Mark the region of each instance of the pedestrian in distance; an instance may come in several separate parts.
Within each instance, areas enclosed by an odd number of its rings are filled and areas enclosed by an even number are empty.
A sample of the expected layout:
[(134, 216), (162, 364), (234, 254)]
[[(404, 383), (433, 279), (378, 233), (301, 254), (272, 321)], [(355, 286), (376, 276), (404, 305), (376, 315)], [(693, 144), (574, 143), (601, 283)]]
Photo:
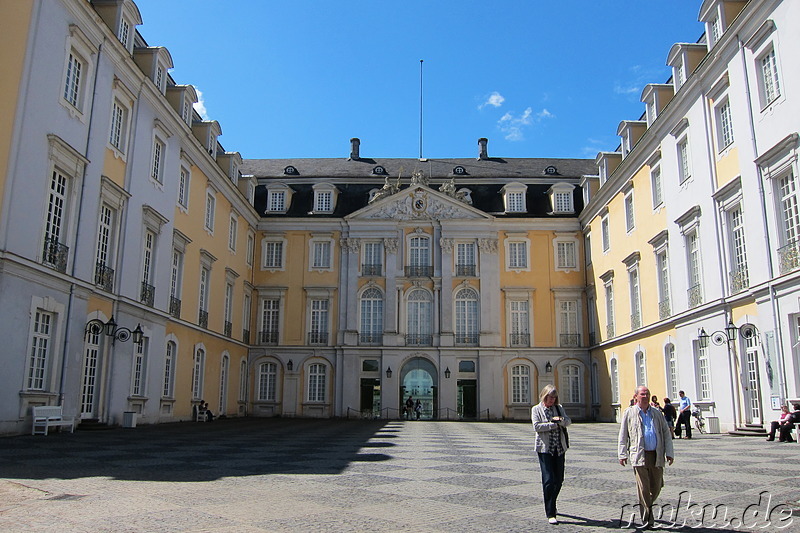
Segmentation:
[(412, 396), (409, 396), (405, 404), (405, 415), (407, 420), (411, 419), (414, 407), (414, 402)]
[(422, 405), (420, 399), (417, 399), (414, 406), (414, 411), (416, 415), (416, 420), (420, 420)]
[(563, 484), (565, 467), (565, 454), (569, 446), (567, 428), (572, 422), (558, 402), (558, 390), (552, 385), (546, 385), (541, 391), (539, 396), (540, 402), (532, 407), (531, 414), (532, 423), (536, 434), (534, 446), (538, 455), (541, 472), (546, 516), (550, 524), (558, 524), (557, 513), (557, 499)]
[(618, 441), (619, 446), (618, 455), (620, 465), (625, 466), (629, 460), (633, 467), (635, 476), (643, 528), (654, 528), (653, 504), (658, 497), (663, 486), (663, 470), (666, 463), (672, 465), (674, 456), (673, 445), (668, 425), (661, 411), (650, 406), (650, 390), (645, 386), (638, 386), (637, 391), (638, 402), (626, 410), (622, 417)]
[(662, 408), (662, 412), (669, 427), (671, 434), (673, 440), (675, 437), (675, 428), (674, 430), (675, 421), (677, 418), (677, 412), (674, 405), (672, 404), (670, 399), (665, 397), (664, 400), (664, 405)]
[(683, 390), (679, 391), (680, 402), (678, 408), (678, 418), (675, 425), (675, 434), (677, 438), (681, 438), (682, 431), (680, 426), (684, 424), (686, 431), (686, 439), (692, 439), (691, 419), (692, 403), (689, 397), (685, 395)]

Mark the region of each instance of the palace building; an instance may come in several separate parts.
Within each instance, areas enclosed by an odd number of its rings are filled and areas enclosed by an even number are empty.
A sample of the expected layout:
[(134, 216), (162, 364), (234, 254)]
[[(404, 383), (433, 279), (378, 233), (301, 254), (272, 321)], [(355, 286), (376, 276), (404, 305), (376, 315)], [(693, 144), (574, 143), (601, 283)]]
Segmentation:
[(614, 420), (640, 382), (661, 398), (685, 390), (721, 431), (769, 421), (784, 400), (800, 396), (800, 293), (798, 177), (798, 75), (789, 65), (799, 52), (800, 7), (788, 0), (697, 0), (705, 33), (697, 42), (676, 44), (666, 55), (674, 76), (643, 88), (644, 114), (619, 124), (620, 147), (591, 159), (509, 158), (490, 156), (487, 138), (478, 139), (474, 159), (372, 158), (359, 139), (343, 140), (341, 159), (247, 159), (220, 144), (221, 124), (204, 119), (193, 109), (198, 92), (170, 77), (173, 60), (167, 48), (149, 45), (137, 29), (143, 22), (134, 0), (0, 0), (5, 20), (0, 46), (4, 75), (0, 80), (0, 292), (3, 304), (0, 334), (5, 340), (0, 378), (0, 435), (29, 432), (32, 406), (57, 405), (84, 425), (192, 421), (202, 400), (218, 416), (400, 418), (408, 396), (420, 401), (422, 419), (527, 420), (542, 385), (555, 383), (569, 415), (578, 420)]

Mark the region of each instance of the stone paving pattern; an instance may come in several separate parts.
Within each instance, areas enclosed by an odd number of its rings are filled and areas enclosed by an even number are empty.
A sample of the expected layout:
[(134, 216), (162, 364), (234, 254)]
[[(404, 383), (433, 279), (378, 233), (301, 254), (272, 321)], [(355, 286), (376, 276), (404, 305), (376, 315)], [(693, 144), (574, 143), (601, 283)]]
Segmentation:
[[(632, 468), (619, 466), (616, 457), (617, 424), (572, 424), (564, 485), (559, 501), (560, 525), (548, 525), (544, 516), (539, 467), (533, 447), (533, 431), (530, 423), (268, 419), (232, 419), (203, 424), (185, 422), (123, 429), (0, 438), (0, 531), (5, 532), (395, 532), (450, 532), (607, 531), (628, 527), (621, 508), (637, 503)], [(673, 531), (800, 531), (800, 516), (779, 515), (800, 499), (800, 445), (724, 435), (697, 435), (691, 440), (675, 440), (676, 464), (665, 471), (665, 487), (659, 501), (680, 507), (676, 515), (664, 516)], [(700, 522), (688, 512), (709, 504), (728, 510), (728, 526), (707, 517)], [(685, 509), (687, 495), (696, 506)], [(773, 509), (770, 524), (765, 515)], [(746, 509), (745, 524), (739, 524)]]

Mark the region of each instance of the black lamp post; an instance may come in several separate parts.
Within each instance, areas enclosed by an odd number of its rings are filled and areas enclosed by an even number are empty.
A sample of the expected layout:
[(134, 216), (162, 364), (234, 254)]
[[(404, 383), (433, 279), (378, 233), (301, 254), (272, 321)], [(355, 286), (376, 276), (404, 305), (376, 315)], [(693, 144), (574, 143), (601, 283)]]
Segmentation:
[(387, 379), (392, 377), (392, 372), (391, 367), (388, 367), (385, 372)]
[(140, 324), (132, 331), (129, 328), (118, 326), (112, 315), (108, 322), (104, 322), (99, 319), (93, 319), (87, 322), (85, 329), (85, 335), (90, 333), (96, 335), (102, 333), (111, 338), (112, 345), (118, 340), (125, 342), (132, 338), (134, 343), (139, 344), (143, 343), (143, 331)]
[(549, 362), (551, 361), (547, 361), (545, 368), (546, 373), (551, 373), (553, 368), (551, 363)]
[(447, 367), (444, 373), (446, 379), (449, 379), (451, 376), (451, 372), (449, 369), (449, 367)]
[(291, 359), (287, 362), (287, 366), (286, 364), (288, 370), (291, 371), (293, 370), (293, 362)]

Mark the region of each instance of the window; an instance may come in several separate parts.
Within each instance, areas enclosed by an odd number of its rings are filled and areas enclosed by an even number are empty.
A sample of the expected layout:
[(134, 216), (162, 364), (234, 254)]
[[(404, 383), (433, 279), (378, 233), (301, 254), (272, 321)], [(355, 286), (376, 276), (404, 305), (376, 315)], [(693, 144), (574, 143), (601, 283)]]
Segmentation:
[(577, 260), (576, 255), (577, 242), (573, 241), (556, 241), (556, 269), (577, 269)]
[(194, 364), (192, 382), (192, 396), (194, 400), (198, 400), (202, 398), (204, 377), (205, 355), (205, 350), (201, 348), (198, 348), (195, 353), (194, 360)]
[(663, 192), (660, 166), (656, 166), (651, 169), (650, 178), (651, 176), (652, 201), (653, 209), (663, 204)]
[(667, 394), (669, 398), (675, 398), (677, 394), (678, 390), (677, 365), (677, 358), (674, 344), (669, 343), (665, 348), (666, 376)]
[(474, 242), (470, 242), (466, 243), (456, 243), (456, 276), (476, 276), (476, 247)]
[(557, 214), (574, 213), (573, 192), (576, 186), (563, 182), (554, 184), (548, 191), (550, 199), (552, 212)]
[(201, 312), (208, 310), (210, 274), (209, 269), (204, 266), (201, 266), (200, 274), (199, 293), (199, 307)]
[(601, 220), (601, 227), (602, 247), (604, 252), (607, 252), (610, 248), (610, 241), (609, 218), (607, 214)]
[(363, 244), (361, 271), (362, 275), (366, 276), (371, 275), (378, 276), (382, 275), (382, 270), (383, 248), (381, 242), (367, 242)]
[(776, 58), (774, 48), (771, 48), (758, 59), (759, 71), (759, 81), (761, 92), (761, 101), (762, 107), (769, 105), (781, 95), (781, 91), (778, 74)]
[(156, 136), (153, 143), (151, 171), (151, 178), (157, 182), (163, 184), (163, 171), (165, 154), (166, 148), (164, 143)]
[(716, 108), (717, 128), (717, 134), (719, 147), (719, 151), (723, 151), (734, 142), (734, 138), (731, 113), (731, 108), (729, 100), (727, 98)]
[(670, 296), (670, 291), (668, 253), (666, 248), (656, 253), (657, 281), (658, 285), (659, 307), (659, 319), (667, 318), (671, 313)]
[(625, 196), (624, 201), (625, 214), (626, 226), (626, 231), (631, 232), (635, 227), (635, 217), (634, 200), (633, 191), (629, 191)]
[(505, 213), (518, 213), (527, 211), (526, 202), (526, 196), (527, 186), (518, 182), (513, 182), (505, 185), (501, 190), (504, 199)]
[(459, 373), (474, 373), (476, 370), (476, 366), (475, 361), (467, 360), (459, 361), (458, 368)]
[(559, 321), (560, 340), (559, 345), (562, 347), (575, 347), (580, 346), (580, 340), (578, 316), (578, 301), (574, 300), (561, 300), (557, 302)]
[(243, 403), (247, 401), (248, 382), (248, 366), (246, 361), (242, 360), (240, 364), (240, 372), (239, 376), (240, 380), (239, 385), (239, 402)]
[(164, 368), (164, 378), (162, 392), (162, 397), (167, 398), (172, 398), (174, 394), (175, 366), (177, 357), (177, 347), (176, 343), (172, 341), (168, 341), (166, 345)]
[(251, 297), (248, 291), (247, 285), (245, 282), (245, 292), (243, 295), (242, 327), (243, 329), (243, 342), (249, 345), (250, 341), (251, 315)]
[(456, 294), (455, 303), (455, 341), (456, 345), (477, 345), (479, 338), (479, 321), (478, 294), (474, 289), (468, 288), (460, 289)]
[(312, 255), (312, 269), (331, 269), (331, 241), (325, 240), (327, 241), (312, 240), (312, 246), (313, 250)]
[(612, 359), (610, 363), (611, 390), (612, 398), (612, 403), (620, 403), (619, 375), (618, 368), (618, 363), (616, 359)]
[(364, 359), (362, 362), (361, 371), (367, 373), (374, 373), (379, 371), (379, 361), (375, 359)]
[(280, 324), (280, 298), (267, 298), (262, 301), (262, 315), (261, 319), (262, 327), (260, 340), (262, 344), (277, 344)]
[(115, 99), (112, 108), (110, 140), (110, 144), (120, 152), (124, 153), (126, 151), (128, 115), (128, 109), (119, 100)]
[(146, 385), (147, 357), (146, 358), (147, 351), (148, 339), (146, 338), (140, 343), (134, 343), (134, 350), (132, 366), (131, 392), (131, 396), (145, 396)]
[(781, 217), (783, 229), (782, 242), (783, 245), (796, 245), (800, 236), (800, 210), (797, 192), (798, 188), (796, 178), (793, 171), (791, 170), (778, 180), (778, 184), (780, 199)]
[(507, 201), (507, 212), (522, 212), (524, 204), (524, 198), (523, 193), (519, 192), (513, 192), (508, 194)]
[(426, 267), (430, 265), (430, 239), (427, 237), (412, 237), (409, 241), (409, 265), (413, 267)]
[(66, 101), (76, 108), (80, 108), (82, 92), (82, 86), (84, 66), (83, 60), (73, 51), (68, 56), (67, 68), (64, 92), (63, 96)]
[(114, 271), (111, 267), (114, 263), (114, 251), (113, 240), (115, 235), (114, 228), (116, 217), (116, 212), (105, 203), (102, 203), (100, 209), (95, 266), (95, 284), (107, 291), (113, 291)]
[(710, 32), (712, 40), (711, 45), (712, 46), (718, 42), (722, 34), (722, 27), (720, 17), (716, 15), (709, 23)]
[(273, 362), (259, 364), (258, 383), (258, 401), (276, 401), (277, 397), (277, 364)]
[(142, 278), (141, 296), (140, 301), (152, 307), (154, 299), (155, 256), (156, 248), (156, 234), (147, 228), (144, 233), (144, 240), (142, 256)]
[(325, 299), (312, 299), (310, 303), (310, 312), (311, 310), (309, 333), (309, 344), (325, 345), (328, 344), (329, 300)]
[(629, 269), (628, 273), (629, 279), (630, 300), (631, 312), (631, 330), (641, 328), (642, 317), (641, 316), (641, 306), (640, 287), (639, 272), (638, 265)]
[(54, 170), (51, 177), (48, 202), (48, 210), (46, 216), (44, 241), (43, 262), (52, 266), (62, 272), (66, 272), (67, 252), (66, 246), (62, 244), (62, 233), (65, 233), (68, 181), (67, 177), (58, 170)]
[(263, 264), (265, 269), (284, 269), (284, 252), (283, 254), (284, 245), (284, 241), (265, 241), (264, 245)]
[(238, 220), (236, 214), (231, 214), (229, 222), (229, 228), (228, 247), (230, 251), (235, 252), (236, 250), (236, 246), (238, 230)]
[(637, 382), (637, 386), (647, 386), (647, 378), (646, 359), (644, 353), (638, 350), (635, 355), (636, 374)]
[(224, 322), (225, 332), (226, 336), (230, 337), (232, 333), (231, 329), (232, 319), (232, 314), (233, 296), (234, 288), (231, 283), (226, 283), (225, 291), (224, 306)]
[(414, 289), (409, 293), (407, 301), (407, 345), (432, 345), (432, 298), (430, 293), (422, 289)]
[(180, 172), (178, 190), (178, 204), (184, 208), (188, 208), (189, 189), (190, 181), (190, 171), (181, 165)]
[(560, 398), (563, 403), (581, 403), (581, 396), (582, 388), (581, 383), (580, 366), (573, 364), (565, 364), (560, 369)]
[(119, 40), (126, 49), (129, 49), (129, 44), (130, 26), (129, 22), (125, 19), (121, 17), (117, 36)]
[(255, 243), (254, 244), (255, 236), (250, 232), (248, 232), (247, 236), (247, 240), (246, 261), (247, 265), (251, 267), (253, 266), (254, 249)]
[(270, 191), (268, 198), (269, 198), (268, 205), (268, 211), (275, 212), (286, 212), (286, 195), (285, 191)]
[(677, 147), (678, 167), (679, 179), (681, 184), (691, 178), (691, 170), (690, 161), (688, 140), (685, 138), (678, 142)]
[(529, 307), (529, 302), (526, 300), (510, 300), (510, 315), (511, 325), (510, 323), (511, 335), (510, 344), (514, 347), (525, 347), (530, 346), (530, 337), (529, 330), (530, 326)]
[(383, 295), (380, 290), (374, 287), (370, 287), (362, 293), (360, 301), (360, 342), (367, 344), (378, 344), (382, 342), (383, 326), (383, 308), (384, 304)]
[(681, 61), (674, 66), (674, 75), (676, 83), (676, 89), (678, 89), (685, 83), (686, 79), (686, 75), (684, 67), (684, 63)]
[(184, 261), (184, 255), (182, 251), (174, 247), (172, 257), (170, 288), (171, 306), (170, 310), (172, 315), (178, 317), (180, 316), (180, 308), (177, 309), (177, 315), (173, 307), (173, 300), (180, 300), (182, 291), (182, 277)]
[(613, 281), (610, 280), (604, 283), (606, 306), (607, 338), (615, 337), (615, 326), (614, 303), (614, 298)]
[(313, 186), (314, 194), (314, 198), (313, 213), (333, 213), (335, 208), (338, 195), (338, 189), (330, 183), (318, 183)]
[(164, 72), (164, 68), (159, 64), (156, 68), (156, 73), (155, 77), (154, 82), (159, 91), (163, 93), (164, 89), (163, 86)]
[(730, 275), (731, 291), (735, 293), (749, 287), (749, 278), (746, 247), (745, 240), (744, 219), (740, 203), (728, 211), (728, 219), (731, 261), (731, 270)]
[(326, 366), (323, 364), (309, 364), (308, 381), (308, 402), (325, 402), (326, 398)]
[(206, 230), (213, 234), (214, 228), (215, 212), (215, 208), (216, 200), (215, 195), (213, 191), (207, 191), (206, 205), (205, 218), (205, 226)]
[(685, 236), (686, 241), (687, 257), (688, 283), (689, 287), (689, 307), (695, 307), (702, 303), (701, 259), (700, 254), (699, 239), (696, 231), (693, 231)]
[(47, 390), (50, 378), (48, 372), (51, 362), (51, 348), (55, 315), (38, 308), (35, 312), (30, 348), (30, 354), (28, 366), (26, 390)]
[(586, 232), (584, 239), (584, 244), (585, 264), (589, 266), (592, 262), (592, 253), (591, 240), (591, 236), (590, 232)]
[(697, 372), (697, 382), (698, 400), (703, 401), (707, 401), (711, 400), (711, 391), (710, 364), (707, 347), (700, 346), (700, 342), (694, 342)]
[(652, 125), (657, 117), (657, 110), (655, 98), (655, 94), (649, 99), (647, 100), (646, 105), (646, 115), (647, 119), (648, 127)]
[(527, 365), (516, 365), (511, 368), (512, 382), (512, 397), (511, 399), (512, 403), (517, 403), (528, 404), (531, 402), (530, 391), (530, 367)]
[(219, 401), (219, 414), (225, 414), (227, 410), (227, 397), (228, 385), (229, 365), (230, 359), (227, 353), (222, 358), (220, 369)]
[(508, 255), (507, 262), (509, 270), (528, 270), (528, 256), (527, 241), (506, 241), (507, 251)]

